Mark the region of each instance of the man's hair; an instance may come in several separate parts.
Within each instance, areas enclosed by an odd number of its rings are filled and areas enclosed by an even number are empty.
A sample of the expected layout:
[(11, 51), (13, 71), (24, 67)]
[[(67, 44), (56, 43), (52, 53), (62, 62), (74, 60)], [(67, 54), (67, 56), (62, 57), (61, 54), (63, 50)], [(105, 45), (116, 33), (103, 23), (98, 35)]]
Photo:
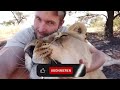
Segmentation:
[(58, 14), (61, 18), (62, 21), (64, 19), (66, 15), (66, 11), (58, 11)]
[(59, 17), (60, 15), (60, 19), (63, 20), (64, 19), (66, 15), (66, 11), (54, 11), (56, 15), (57, 14)]

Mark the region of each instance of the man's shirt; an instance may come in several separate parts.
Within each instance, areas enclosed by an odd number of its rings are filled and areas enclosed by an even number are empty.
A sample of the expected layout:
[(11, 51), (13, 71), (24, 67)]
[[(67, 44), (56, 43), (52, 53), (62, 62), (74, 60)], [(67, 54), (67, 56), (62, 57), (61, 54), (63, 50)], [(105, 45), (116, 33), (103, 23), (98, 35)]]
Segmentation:
[[(24, 48), (26, 45), (27, 44), (33, 40), (36, 39), (36, 38), (33, 26), (31, 26), (29, 27), (24, 29), (15, 34), (15, 35), (12, 39), (8, 40), (6, 45), (4, 46), (7, 47), (16, 46)], [(58, 31), (65, 32), (67, 31), (67, 27), (64, 26), (59, 29), (58, 30)]]

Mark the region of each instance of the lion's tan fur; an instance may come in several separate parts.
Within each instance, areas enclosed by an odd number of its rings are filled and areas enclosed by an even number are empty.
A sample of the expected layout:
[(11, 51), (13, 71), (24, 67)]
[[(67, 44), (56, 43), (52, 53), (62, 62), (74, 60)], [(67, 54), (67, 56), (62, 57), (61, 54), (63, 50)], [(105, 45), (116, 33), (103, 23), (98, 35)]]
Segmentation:
[[(43, 63), (47, 64), (49, 61), (49, 59), (57, 60), (63, 64), (79, 64), (79, 60), (81, 59), (88, 64), (87, 65), (86, 67), (90, 67), (90, 66), (92, 62), (92, 56), (89, 50), (88, 45), (86, 42), (86, 32), (87, 30), (84, 24), (80, 23), (75, 23), (70, 27), (68, 28), (68, 32), (58, 32), (51, 35), (42, 40), (35, 40), (32, 42), (35, 46), (34, 50), (33, 51), (33, 55), (32, 60), (37, 63)], [(98, 69), (96, 70), (86, 74), (84, 77), (80, 77), (79, 79), (104, 79), (106, 78), (104, 74)], [(48, 44), (49, 46), (50, 47), (44, 50), (40, 50), (40, 47), (44, 45), (42, 44)], [(26, 50), (30, 45), (31, 44), (28, 44), (25, 49)]]

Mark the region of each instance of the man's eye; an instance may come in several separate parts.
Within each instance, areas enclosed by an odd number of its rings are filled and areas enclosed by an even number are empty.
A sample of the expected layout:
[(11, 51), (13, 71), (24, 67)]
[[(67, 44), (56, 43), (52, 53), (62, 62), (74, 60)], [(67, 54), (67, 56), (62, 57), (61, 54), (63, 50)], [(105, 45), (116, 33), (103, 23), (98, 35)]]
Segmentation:
[(54, 25), (54, 22), (50, 21), (47, 21), (47, 24), (50, 25)]
[(40, 21), (42, 20), (38, 17), (35, 18)]

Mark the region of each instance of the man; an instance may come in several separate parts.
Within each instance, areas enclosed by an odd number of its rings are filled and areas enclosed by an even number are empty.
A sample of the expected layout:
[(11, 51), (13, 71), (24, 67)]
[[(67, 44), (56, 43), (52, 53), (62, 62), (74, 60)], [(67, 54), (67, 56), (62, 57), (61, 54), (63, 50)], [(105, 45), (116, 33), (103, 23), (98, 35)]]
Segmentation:
[[(8, 41), (4, 48), (0, 51), (0, 78), (6, 78), (4, 79), (11, 78), (16, 78), (21, 75), (22, 72), (24, 72), (23, 78), (28, 78), (28, 73), (25, 73), (24, 69), (21, 68), (21, 70), (17, 70), (18, 64), (20, 64), (20, 61), (24, 61), (24, 49), (25, 45), (31, 41), (36, 38), (40, 39), (53, 33), (59, 30), (61, 31), (65, 31), (63, 29), (59, 29), (61, 28), (63, 23), (64, 23), (64, 18), (66, 14), (66, 12), (62, 11), (36, 11), (35, 16), (34, 23), (33, 27), (28, 28), (17, 33), (12, 39)], [(89, 72), (93, 70), (98, 69), (105, 61), (106, 56), (105, 55), (104, 53), (98, 50), (92, 45), (89, 43), (91, 54), (92, 52), (93, 63), (91, 67), (87, 69), (87, 72)], [(83, 61), (82, 63), (84, 63)]]

